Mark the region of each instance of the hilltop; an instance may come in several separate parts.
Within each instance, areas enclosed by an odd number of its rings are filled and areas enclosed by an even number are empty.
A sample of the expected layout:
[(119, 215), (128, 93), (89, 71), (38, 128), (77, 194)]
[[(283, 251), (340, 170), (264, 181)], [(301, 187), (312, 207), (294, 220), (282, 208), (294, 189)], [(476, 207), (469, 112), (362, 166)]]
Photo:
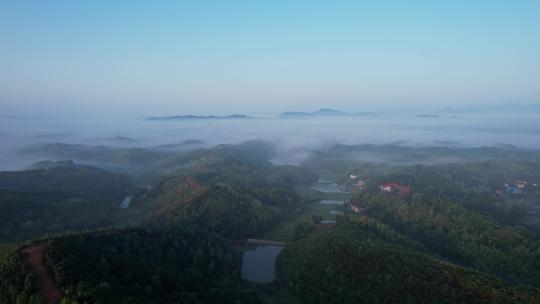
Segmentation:
[(322, 108), (317, 111), (313, 112), (301, 112), (287, 111), (280, 114), (280, 117), (285, 118), (292, 118), (313, 117), (333, 117), (356, 116), (375, 116), (379, 114), (374, 112), (369, 112), (349, 113), (328, 108)]

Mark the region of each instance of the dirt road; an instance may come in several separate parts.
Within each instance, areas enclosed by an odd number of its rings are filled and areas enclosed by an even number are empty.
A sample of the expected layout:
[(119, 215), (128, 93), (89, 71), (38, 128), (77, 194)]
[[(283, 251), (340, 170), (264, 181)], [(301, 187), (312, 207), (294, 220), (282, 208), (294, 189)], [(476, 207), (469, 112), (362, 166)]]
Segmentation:
[(55, 283), (54, 279), (50, 270), (46, 265), (44, 255), (48, 247), (48, 243), (41, 243), (26, 248), (22, 251), (25, 253), (25, 260), (31, 271), (35, 273), (37, 277), (38, 281), (38, 285), (44, 294), (45, 298), (47, 304), (56, 304), (60, 303), (61, 299), (61, 293)]

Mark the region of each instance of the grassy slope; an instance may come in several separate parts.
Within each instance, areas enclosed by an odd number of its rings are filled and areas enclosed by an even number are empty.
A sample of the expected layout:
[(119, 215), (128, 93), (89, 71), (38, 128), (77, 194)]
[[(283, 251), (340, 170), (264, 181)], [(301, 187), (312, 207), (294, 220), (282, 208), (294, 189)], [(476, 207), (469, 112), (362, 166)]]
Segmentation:
[(302, 210), (297, 213), (293, 213), (288, 217), (275, 226), (269, 231), (264, 234), (261, 238), (271, 240), (288, 242), (293, 241), (294, 233), (294, 229), (296, 225), (312, 216), (319, 216), (326, 220), (335, 220), (335, 215), (330, 215), (329, 212), (333, 210), (338, 210), (342, 207), (338, 205), (327, 205), (318, 203), (321, 200), (348, 200), (352, 197), (350, 193), (325, 193), (319, 192), (307, 187), (296, 188), (296, 191), (306, 203)]

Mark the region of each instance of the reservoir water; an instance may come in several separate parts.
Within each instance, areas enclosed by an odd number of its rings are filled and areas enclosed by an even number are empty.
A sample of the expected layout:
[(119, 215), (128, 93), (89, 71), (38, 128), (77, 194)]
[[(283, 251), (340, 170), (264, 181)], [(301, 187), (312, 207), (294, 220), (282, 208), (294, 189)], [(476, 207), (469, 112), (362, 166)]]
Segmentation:
[(276, 260), (283, 247), (268, 245), (247, 245), (240, 248), (243, 252), (243, 257), (241, 271), (242, 278), (248, 281), (256, 283), (271, 283), (276, 279), (275, 270), (275, 266)]

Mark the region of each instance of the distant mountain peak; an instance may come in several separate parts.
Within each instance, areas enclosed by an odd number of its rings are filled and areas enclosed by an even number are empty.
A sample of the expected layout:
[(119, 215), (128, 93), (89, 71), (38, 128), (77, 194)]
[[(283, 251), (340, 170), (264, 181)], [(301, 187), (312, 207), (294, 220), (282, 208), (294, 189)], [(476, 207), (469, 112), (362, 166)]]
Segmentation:
[(322, 108), (320, 109), (316, 112), (314, 113), (344, 113), (342, 112), (334, 109), (328, 108)]
[(237, 119), (247, 119), (252, 118), (246, 115), (240, 114), (230, 114), (232, 115), (221, 116), (207, 115), (209, 116), (189, 115), (181, 115), (169, 116), (153, 117), (149, 117), (145, 119), (148, 121), (170, 121), (193, 120), (214, 120)]
[(281, 117), (286, 117), (290, 118), (299, 117), (311, 117), (332, 116), (375, 116), (379, 113), (371, 112), (367, 112), (349, 113), (329, 108), (320, 108), (318, 111), (312, 112), (287, 111), (280, 114)]

